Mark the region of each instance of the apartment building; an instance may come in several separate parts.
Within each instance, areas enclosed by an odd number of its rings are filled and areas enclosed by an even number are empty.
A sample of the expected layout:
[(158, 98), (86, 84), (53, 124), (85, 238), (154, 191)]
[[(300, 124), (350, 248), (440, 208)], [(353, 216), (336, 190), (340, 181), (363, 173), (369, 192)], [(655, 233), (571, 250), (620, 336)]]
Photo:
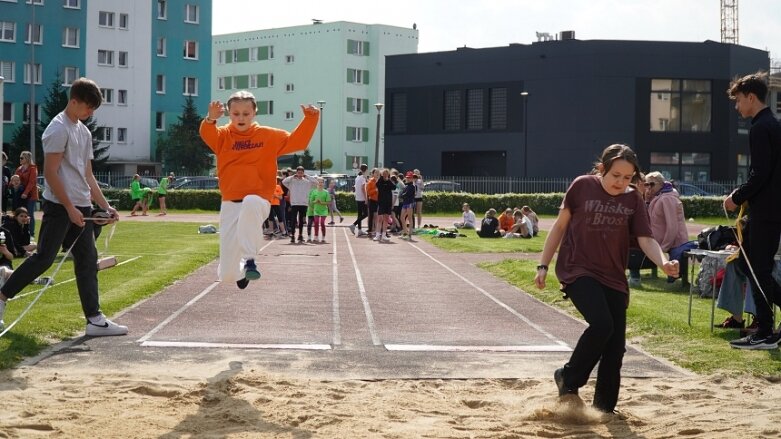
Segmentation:
[(46, 97), (49, 86), (58, 75), (65, 86), (80, 76), (90, 77), (101, 86), (105, 102), (94, 115), (101, 130), (101, 141), (109, 146), (109, 160), (112, 172), (122, 174), (144, 173), (159, 174), (164, 164), (155, 161), (156, 140), (181, 114), (185, 98), (192, 95), (197, 108), (205, 110), (209, 100), (209, 83), (211, 68), (211, 0), (186, 0), (181, 2), (164, 0), (125, 1), (115, 0), (0, 0), (0, 73), (5, 79), (5, 100), (3, 104), (3, 142), (9, 142), (16, 125), (28, 121), (31, 87), (35, 87), (36, 110), (40, 116), (40, 105)]
[[(323, 107), (321, 126), (310, 143), (309, 150), (315, 161), (322, 159), (330, 159), (334, 165), (327, 172), (352, 174), (361, 163), (374, 164), (377, 134), (377, 103), (384, 103), (385, 77), (385, 55), (417, 53), (418, 31), (412, 28), (342, 22), (323, 23), (316, 21), (309, 25), (218, 35), (213, 36), (212, 55), (213, 61), (211, 92), (212, 96), (225, 102), (233, 92), (244, 89), (253, 93), (258, 101), (258, 123), (291, 131), (296, 127), (302, 116), (300, 104), (313, 104)], [(381, 126), (379, 157), (383, 157), (383, 143)]]

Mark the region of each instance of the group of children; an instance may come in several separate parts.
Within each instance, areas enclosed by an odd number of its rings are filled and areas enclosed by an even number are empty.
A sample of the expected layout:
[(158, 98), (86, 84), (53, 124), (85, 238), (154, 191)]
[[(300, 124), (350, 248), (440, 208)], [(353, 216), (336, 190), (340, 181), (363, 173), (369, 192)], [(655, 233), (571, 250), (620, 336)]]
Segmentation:
[(167, 214), (166, 198), (168, 187), (176, 179), (173, 172), (167, 176), (162, 178), (156, 190), (148, 187), (141, 187), (141, 178), (139, 174), (135, 174), (130, 186), (130, 195), (134, 204), (131, 210), (131, 216), (136, 216), (136, 212), (141, 212), (141, 216), (147, 216), (148, 209), (156, 194), (160, 210), (158, 215), (162, 216)]
[(362, 229), (362, 221), (364, 217), (360, 213), (356, 222), (349, 226), (353, 234), (358, 237), (365, 236), (372, 238), (375, 242), (386, 242), (390, 240), (391, 234), (400, 234), (402, 239), (410, 239), (414, 229), (416, 210), (420, 202), (417, 197), (420, 192), (419, 186), (420, 176), (411, 170), (403, 173), (395, 169), (378, 168), (373, 168), (368, 174), (367, 178), (356, 179), (356, 192), (360, 191), (366, 194), (368, 227), (366, 233)]
[[(485, 238), (524, 238), (529, 239), (538, 235), (539, 229), (539, 219), (535, 212), (528, 206), (512, 208), (507, 207), (504, 211), (497, 219), (496, 214), (496, 210), (492, 208), (485, 212), (485, 216), (481, 222), (480, 228), (477, 232), (478, 236)], [(467, 209), (469, 205), (465, 205)]]

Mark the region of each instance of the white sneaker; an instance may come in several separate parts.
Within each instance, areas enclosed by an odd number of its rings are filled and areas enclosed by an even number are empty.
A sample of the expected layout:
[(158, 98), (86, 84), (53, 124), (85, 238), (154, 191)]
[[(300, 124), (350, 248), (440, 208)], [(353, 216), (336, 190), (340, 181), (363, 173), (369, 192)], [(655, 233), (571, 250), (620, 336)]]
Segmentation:
[(326, 241), (325, 242), (325, 238), (323, 235), (321, 238), (320, 236), (320, 241), (321, 243), (325, 243)]
[(129, 332), (127, 326), (119, 325), (105, 318), (104, 314), (100, 314), (99, 316), (91, 318), (95, 321), (94, 322), (89, 319), (86, 328), (85, 335), (96, 337), (103, 336), (110, 336), (125, 335)]
[(6, 305), (6, 301), (0, 300), (0, 331), (3, 331), (5, 328), (3, 318), (4, 313)]
[(351, 233), (355, 235), (356, 231), (356, 226), (353, 224), (352, 223), (349, 227), (349, 228), (351, 232)]
[(368, 234), (368, 233), (360, 229), (358, 229), (356, 237), (357, 236), (364, 236)]
[(381, 238), (380, 234), (376, 234), (374, 238), (373, 237), (373, 241), (379, 241)]
[(391, 240), (392, 239), (388, 236), (384, 236), (380, 239), (384, 242), (390, 242)]

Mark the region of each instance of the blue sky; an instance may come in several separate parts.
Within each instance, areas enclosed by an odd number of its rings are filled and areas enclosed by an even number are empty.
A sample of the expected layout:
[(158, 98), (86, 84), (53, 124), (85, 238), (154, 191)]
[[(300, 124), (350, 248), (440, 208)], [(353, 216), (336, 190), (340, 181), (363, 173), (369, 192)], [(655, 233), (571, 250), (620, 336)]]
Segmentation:
[[(667, 41), (720, 41), (720, 0), (476, 0), (464, 2), (436, 0), (352, 1), (338, 0), (287, 0), (280, 2), (233, 0), (215, 0), (213, 11), (213, 33), (217, 34), (310, 24), (314, 18), (326, 21), (350, 21), (369, 24), (382, 24), (409, 27), (415, 22), (420, 32), (419, 52), (450, 50), (466, 45), (473, 48), (502, 46), (512, 43), (530, 43), (537, 40), (535, 32), (557, 33), (563, 30), (574, 30), (578, 39), (658, 40)], [(781, 0), (741, 0), (738, 13), (740, 45), (771, 51), (771, 57), (781, 62)]]

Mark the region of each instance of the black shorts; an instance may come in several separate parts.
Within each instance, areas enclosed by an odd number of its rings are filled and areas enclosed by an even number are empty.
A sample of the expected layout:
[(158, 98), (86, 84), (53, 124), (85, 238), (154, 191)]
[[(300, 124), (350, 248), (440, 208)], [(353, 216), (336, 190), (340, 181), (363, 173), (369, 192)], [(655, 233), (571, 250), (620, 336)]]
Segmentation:
[(158, 199), (165, 198), (166, 196), (166, 194), (164, 194), (158, 193), (157, 196)]
[(416, 203), (424, 201), (423, 200), (423, 198), (415, 198), (414, 200)]
[(378, 208), (377, 213), (380, 215), (387, 215), (391, 214), (392, 210), (392, 203), (378, 203)]

